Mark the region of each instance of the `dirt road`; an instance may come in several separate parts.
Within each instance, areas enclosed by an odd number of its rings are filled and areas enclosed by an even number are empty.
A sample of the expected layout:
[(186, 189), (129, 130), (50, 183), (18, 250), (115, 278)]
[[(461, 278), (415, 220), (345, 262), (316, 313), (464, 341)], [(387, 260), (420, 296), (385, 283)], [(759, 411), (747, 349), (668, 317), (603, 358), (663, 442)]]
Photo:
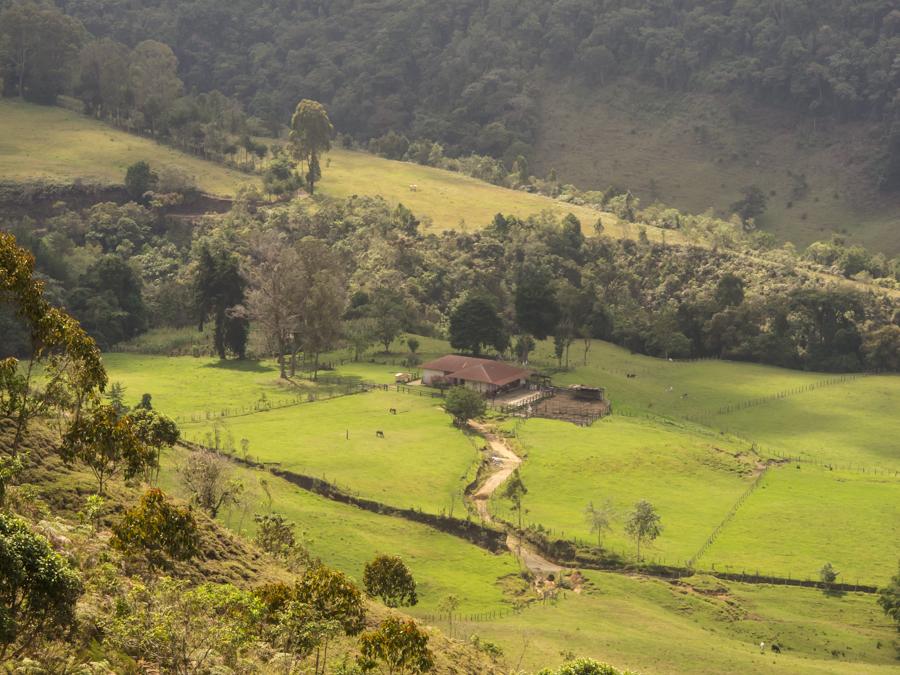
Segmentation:
[[(510, 449), (505, 440), (498, 436), (485, 425), (470, 420), (469, 426), (486, 440), (490, 449), (492, 465), (494, 469), (480, 487), (471, 497), (481, 518), (486, 522), (493, 522), (488, 507), (488, 502), (494, 493), (522, 463), (522, 459)], [(531, 549), (514, 534), (509, 532), (506, 541), (507, 548), (533, 573), (540, 576), (562, 571), (564, 568), (544, 558)]]

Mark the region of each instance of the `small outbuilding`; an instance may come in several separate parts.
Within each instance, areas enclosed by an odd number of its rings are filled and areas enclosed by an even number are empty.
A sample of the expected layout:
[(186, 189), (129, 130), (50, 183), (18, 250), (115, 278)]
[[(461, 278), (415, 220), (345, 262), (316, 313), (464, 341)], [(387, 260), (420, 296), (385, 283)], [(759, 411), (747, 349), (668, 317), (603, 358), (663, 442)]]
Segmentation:
[(422, 365), (422, 384), (430, 386), (445, 384), (456, 386), (465, 386), (487, 395), (491, 395), (525, 386), (532, 372), (513, 364), (483, 358), (455, 355), (448, 355)]

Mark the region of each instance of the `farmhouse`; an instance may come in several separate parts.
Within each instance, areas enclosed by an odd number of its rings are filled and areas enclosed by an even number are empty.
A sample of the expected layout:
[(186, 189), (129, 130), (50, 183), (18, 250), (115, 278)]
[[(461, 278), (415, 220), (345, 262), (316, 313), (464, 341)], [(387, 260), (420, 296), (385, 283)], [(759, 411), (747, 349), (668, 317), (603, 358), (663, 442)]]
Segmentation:
[(454, 355), (448, 355), (422, 365), (422, 383), (426, 385), (436, 385), (444, 383), (464, 386), (490, 395), (524, 386), (532, 371), (507, 363), (482, 358)]

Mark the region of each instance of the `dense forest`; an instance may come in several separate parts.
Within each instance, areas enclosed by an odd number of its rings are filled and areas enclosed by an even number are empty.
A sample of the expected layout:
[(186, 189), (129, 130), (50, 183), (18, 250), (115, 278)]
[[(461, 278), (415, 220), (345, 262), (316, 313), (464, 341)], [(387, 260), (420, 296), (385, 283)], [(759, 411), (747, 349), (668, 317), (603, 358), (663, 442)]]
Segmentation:
[[(531, 152), (537, 127), (536, 89), (543, 78), (568, 78), (597, 88), (623, 75), (638, 77), (667, 90), (743, 91), (770, 105), (787, 107), (812, 117), (863, 118), (876, 122), (882, 129), (884, 153), (878, 160), (877, 179), (885, 189), (900, 186), (900, 73), (895, 64), (900, 45), (900, 14), (891, 0), (774, 0), (763, 2), (708, 0), (675, 3), (572, 0), (511, 2), (507, 0), (455, 0), (449, 3), (294, 0), (219, 3), (210, 1), (60, 0), (59, 7), (79, 21), (81, 46), (93, 38), (106, 38), (103, 61), (115, 60), (150, 37), (172, 48), (187, 93), (217, 92), (241, 102), (248, 114), (277, 130), (299, 97), (324, 101), (338, 129), (364, 141), (394, 131), (444, 144), (449, 155), (480, 153), (512, 161)], [(7, 58), (6, 90), (16, 89), (16, 58)], [(34, 86), (31, 95), (45, 98), (53, 89)], [(1, 0), (0, 8), (13, 6), (12, 0)]]
[[(526, 360), (534, 339), (554, 339), (560, 360), (580, 338), (597, 338), (618, 343), (634, 351), (669, 358), (717, 357), (828, 371), (900, 369), (900, 314), (890, 296), (861, 292), (836, 280), (825, 284), (817, 257), (846, 265), (858, 264), (856, 248), (831, 240), (811, 247), (809, 263), (784, 248), (755, 252), (729, 247), (653, 244), (639, 225), (637, 240), (615, 240), (604, 236), (599, 222), (596, 236), (585, 237), (582, 224), (572, 215), (560, 219), (547, 213), (524, 220), (498, 215), (483, 232), (422, 234), (417, 216), (401, 205), (395, 209), (379, 198), (332, 200), (321, 197), (261, 209), (241, 200), (227, 216), (208, 218), (190, 229), (156, 209), (138, 204), (101, 203), (80, 211), (61, 207), (49, 218), (8, 225), (36, 255), (38, 269), (48, 277), (47, 294), (72, 312), (104, 348), (135, 337), (153, 327), (212, 326), (215, 350), (222, 356), (284, 355), (301, 351), (313, 358), (342, 346), (359, 353), (378, 343), (387, 346), (404, 331), (449, 338), (456, 348), (472, 351), (491, 348), (509, 358)], [(723, 221), (695, 219), (684, 224), (684, 232), (722, 242)], [(15, 328), (10, 315), (0, 318), (9, 348), (16, 350)], [(467, 332), (468, 316), (479, 316), (476, 334)], [(20, 350), (27, 348), (27, 334), (19, 333)]]

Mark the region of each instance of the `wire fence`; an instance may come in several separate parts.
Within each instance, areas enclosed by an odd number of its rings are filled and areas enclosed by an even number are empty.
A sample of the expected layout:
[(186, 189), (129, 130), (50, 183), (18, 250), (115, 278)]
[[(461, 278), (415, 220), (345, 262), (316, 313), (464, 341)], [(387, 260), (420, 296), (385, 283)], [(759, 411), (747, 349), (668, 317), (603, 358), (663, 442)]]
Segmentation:
[(381, 385), (357, 382), (351, 385), (345, 385), (339, 389), (327, 389), (320, 391), (309, 391), (302, 395), (298, 394), (292, 397), (274, 399), (262, 398), (254, 403), (235, 407), (228, 407), (189, 413), (175, 416), (175, 421), (180, 424), (185, 424), (214, 421), (218, 419), (239, 417), (327, 400), (365, 392), (374, 389), (387, 389), (387, 385)]

